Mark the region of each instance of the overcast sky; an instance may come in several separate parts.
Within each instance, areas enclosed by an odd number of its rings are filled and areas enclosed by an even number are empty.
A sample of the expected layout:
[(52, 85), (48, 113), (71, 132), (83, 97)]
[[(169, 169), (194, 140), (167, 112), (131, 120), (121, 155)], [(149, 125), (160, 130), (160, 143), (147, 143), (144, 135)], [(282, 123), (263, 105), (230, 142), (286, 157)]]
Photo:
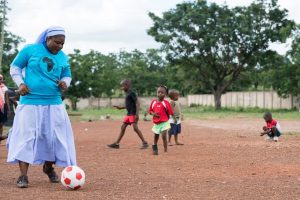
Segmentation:
[[(156, 48), (160, 45), (155, 42), (153, 38), (147, 35), (146, 30), (151, 26), (152, 22), (148, 16), (148, 12), (153, 12), (159, 15), (163, 12), (175, 7), (177, 3), (184, 2), (181, 0), (8, 0), (8, 6), (12, 9), (8, 14), (8, 30), (24, 38), (28, 44), (34, 42), (39, 34), (47, 27), (53, 25), (58, 25), (63, 26), (66, 30), (66, 42), (64, 48), (65, 53), (71, 53), (74, 48), (79, 49), (83, 52), (87, 52), (91, 49), (99, 51), (103, 53), (116, 52), (123, 50), (131, 50), (135, 49), (144, 50), (148, 48)], [(279, 4), (283, 7), (289, 10), (290, 17), (300, 24), (300, 1), (292, 0), (279, 0)], [(225, 2), (230, 6), (243, 5), (249, 5), (253, 0), (210, 0), (210, 2), (216, 2), (221, 4)], [(288, 45), (280, 45), (282, 46), (272, 45), (280, 52), (284, 52)], [(23, 43), (20, 47), (25, 46)]]

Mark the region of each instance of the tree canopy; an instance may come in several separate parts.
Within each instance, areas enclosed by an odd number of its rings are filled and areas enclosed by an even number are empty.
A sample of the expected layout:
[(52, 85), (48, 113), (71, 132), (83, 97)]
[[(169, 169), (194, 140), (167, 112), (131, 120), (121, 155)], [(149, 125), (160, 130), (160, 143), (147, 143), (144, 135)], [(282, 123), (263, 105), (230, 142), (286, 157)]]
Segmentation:
[(219, 5), (215, 3), (209, 3), (205, 0), (189, 2), (178, 4), (175, 8), (163, 13), (162, 17), (157, 16), (153, 13), (148, 13), (154, 24), (147, 32), (157, 41), (163, 44), (163, 49), (167, 55), (167, 59), (173, 63), (179, 65), (185, 69), (182, 71), (194, 81), (193, 86), (198, 88), (208, 89), (214, 94), (216, 109), (221, 108), (221, 96), (234, 81), (236, 81), (242, 72), (252, 69), (258, 65), (258, 56), (262, 56), (268, 52), (268, 47), (271, 42), (285, 42), (290, 35), (295, 25), (294, 21), (287, 19), (287, 10), (279, 8), (276, 0), (269, 1), (261, 0), (254, 1), (252, 4), (246, 7), (238, 7), (230, 8), (226, 5)]
[[(208, 93), (214, 93), (216, 109), (221, 108), (221, 95), (228, 90), (234, 91), (251, 89), (268, 88), (275, 88), (281, 96), (298, 95), (300, 87), (300, 72), (299, 68), (300, 60), (300, 38), (299, 29), (294, 21), (287, 19), (288, 11), (279, 7), (276, 0), (256, 0), (248, 6), (230, 7), (224, 4), (209, 3), (205, 0), (197, 0), (178, 4), (172, 9), (163, 13), (161, 17), (148, 13), (154, 23), (147, 32), (158, 42), (162, 43), (162, 49), (148, 49), (143, 52), (139, 50), (123, 51), (116, 53), (103, 54), (94, 50), (87, 53), (83, 53), (76, 49), (69, 55), (72, 74), (72, 83), (65, 95), (72, 101), (72, 107), (76, 110), (76, 103), (79, 98), (96, 97), (109, 97), (122, 95), (120, 88), (120, 81), (124, 79), (132, 79), (133, 88), (139, 96), (149, 96), (155, 95), (157, 86), (162, 84), (178, 90), (183, 94)], [(17, 47), (24, 40), (18, 36), (5, 30), (3, 64), (2, 69), (9, 86), (14, 86), (9, 75), (9, 66), (18, 52)], [(271, 42), (284, 43), (291, 36), (291, 32), (293, 37), (292, 49), (284, 57), (276, 52), (269, 49)]]
[(286, 57), (281, 58), (281, 62), (276, 69), (276, 70), (273, 71), (272, 76), (272, 81), (274, 88), (278, 93), (280, 95), (285, 97), (290, 95), (297, 96), (299, 95), (300, 87), (300, 67), (299, 69), (300, 63), (300, 36), (298, 32), (297, 31), (296, 37), (293, 41), (291, 50), (288, 52)]
[(167, 62), (163, 58), (159, 50), (149, 49), (145, 52), (143, 52), (136, 50), (129, 52), (122, 51), (118, 53), (105, 55), (93, 50), (86, 54), (81, 54), (80, 50), (75, 50), (73, 54), (69, 54), (73, 80), (70, 87), (66, 94), (66, 95), (72, 102), (73, 109), (76, 109), (76, 103), (78, 99), (92, 96), (97, 97), (110, 97), (121, 93), (120, 89), (120, 82), (124, 79), (131, 79), (133, 84), (133, 89), (141, 96), (154, 95), (158, 85), (166, 83), (167, 79), (166, 72), (166, 68)]

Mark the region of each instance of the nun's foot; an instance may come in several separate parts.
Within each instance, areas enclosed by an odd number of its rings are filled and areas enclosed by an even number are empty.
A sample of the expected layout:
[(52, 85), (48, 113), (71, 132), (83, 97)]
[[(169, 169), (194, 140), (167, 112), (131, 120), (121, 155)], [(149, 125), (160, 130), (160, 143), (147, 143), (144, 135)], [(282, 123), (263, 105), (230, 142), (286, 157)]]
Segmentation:
[(59, 181), (59, 179), (55, 171), (54, 172), (54, 168), (51, 166), (49, 166), (45, 164), (43, 166), (43, 171), (46, 175), (47, 173), (48, 179), (49, 177), (50, 182), (54, 183), (58, 183)]

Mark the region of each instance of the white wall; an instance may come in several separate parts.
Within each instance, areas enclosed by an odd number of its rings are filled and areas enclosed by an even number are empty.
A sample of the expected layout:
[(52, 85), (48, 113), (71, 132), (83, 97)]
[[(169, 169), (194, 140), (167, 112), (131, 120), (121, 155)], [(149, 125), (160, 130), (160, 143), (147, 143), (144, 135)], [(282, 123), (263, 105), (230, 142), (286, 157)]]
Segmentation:
[[(292, 97), (284, 98), (279, 97), (277, 93), (273, 91), (268, 91), (264, 92), (259, 90), (258, 92), (254, 91), (255, 92), (230, 92), (223, 94), (221, 99), (222, 107), (253, 107), (273, 109), (291, 109), (295, 107), (299, 108), (299, 101), (296, 97)], [(193, 104), (200, 105), (205, 105), (214, 106), (214, 100), (213, 95), (206, 95), (188, 95), (187, 100), (189, 106)]]
[[(265, 91), (267, 92), (259, 91), (255, 91), (251, 92), (230, 92), (223, 94), (221, 99), (222, 107), (253, 107), (273, 109), (291, 109), (295, 107), (299, 108), (299, 102), (298, 98), (294, 97), (283, 98), (279, 97), (277, 93), (272, 91)], [(79, 102), (77, 104), (78, 109), (82, 109), (104, 107), (110, 107), (114, 105), (124, 105), (126, 99), (122, 98), (96, 98), (92, 97), (87, 99), (79, 99)], [(197, 95), (189, 95), (186, 97), (182, 97), (178, 100), (182, 106), (198, 105), (209, 106), (214, 106), (214, 99), (213, 95), (207, 94), (201, 94)], [(139, 99), (142, 107), (148, 107), (153, 99), (156, 97), (140, 97)], [(67, 99), (65, 102), (70, 105)]]

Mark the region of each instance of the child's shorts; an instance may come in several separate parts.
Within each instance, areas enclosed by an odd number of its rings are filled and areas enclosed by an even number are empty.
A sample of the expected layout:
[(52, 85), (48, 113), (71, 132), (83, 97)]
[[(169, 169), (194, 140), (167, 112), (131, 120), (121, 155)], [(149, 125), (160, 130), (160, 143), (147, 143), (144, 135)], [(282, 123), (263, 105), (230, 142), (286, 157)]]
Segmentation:
[(152, 127), (152, 131), (156, 134), (159, 134), (163, 132), (164, 131), (169, 130), (171, 127), (169, 122), (163, 122), (159, 124), (154, 124), (153, 129)]
[(123, 123), (130, 125), (133, 123), (136, 123), (135, 117), (137, 116), (134, 115), (128, 115), (130, 116), (125, 116), (123, 120)]
[(270, 138), (276, 137), (280, 137), (281, 135), (281, 131), (280, 133), (279, 129), (275, 128), (275, 133), (273, 133), (273, 131), (267, 134)]
[(169, 135), (176, 135), (181, 133), (181, 124), (176, 124), (172, 123), (170, 124), (171, 128), (169, 130)]

